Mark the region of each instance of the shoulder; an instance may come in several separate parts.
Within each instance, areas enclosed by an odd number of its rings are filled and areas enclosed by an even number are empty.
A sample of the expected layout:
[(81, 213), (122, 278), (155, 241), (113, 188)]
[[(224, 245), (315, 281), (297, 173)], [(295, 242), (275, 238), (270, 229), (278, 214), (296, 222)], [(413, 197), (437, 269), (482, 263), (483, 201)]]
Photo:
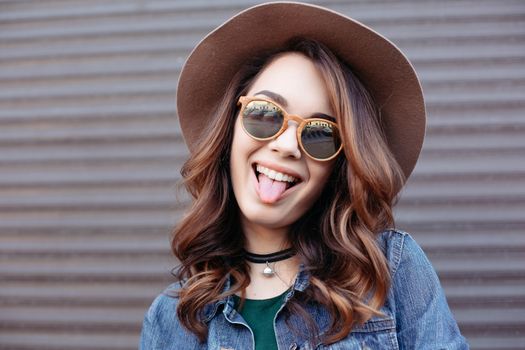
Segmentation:
[(419, 245), (409, 233), (398, 229), (390, 228), (381, 232), (378, 236), (378, 243), (388, 261), (391, 275), (395, 276), (400, 268), (400, 266), (407, 263), (423, 266), (432, 267), (425, 253)]
[(408, 295), (417, 296), (419, 300), (430, 300), (437, 296), (444, 297), (442, 288), (436, 271), (431, 262), (421, 247), (409, 233), (398, 229), (389, 229), (382, 232), (378, 238), (378, 242), (386, 257), (389, 267), (392, 285), (391, 284), (392, 291), (397, 300), (396, 304), (403, 303)]
[(181, 289), (182, 285), (181, 282), (175, 282), (166, 287), (161, 293), (157, 295), (151, 304), (145, 316), (152, 320), (157, 320), (160, 318), (167, 317), (176, 316), (176, 311), (178, 300), (177, 291)]
[(166, 287), (161, 293), (157, 295), (146, 312), (144, 317), (141, 334), (140, 345), (140, 350), (151, 349), (195, 349), (199, 347), (199, 342), (195, 335), (183, 327), (177, 316), (177, 307), (179, 299), (176, 292), (183, 286), (180, 282), (175, 282)]
[(422, 249), (409, 233), (396, 229), (389, 229), (382, 232), (378, 237), (378, 242), (385, 254), (390, 268), (392, 284), (388, 299), (388, 303), (395, 320), (398, 341), (401, 348), (420, 349), (428, 349), (432, 348), (460, 350), (468, 349), (467, 341), (461, 334), (449, 307), (436, 271)]

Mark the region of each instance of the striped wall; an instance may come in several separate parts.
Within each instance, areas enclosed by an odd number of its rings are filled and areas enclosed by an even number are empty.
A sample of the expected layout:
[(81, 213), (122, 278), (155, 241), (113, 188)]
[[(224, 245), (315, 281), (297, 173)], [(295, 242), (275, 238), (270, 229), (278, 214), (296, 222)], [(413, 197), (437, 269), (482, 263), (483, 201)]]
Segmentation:
[[(170, 270), (175, 263), (169, 252), (169, 231), (182, 212), (186, 197), (175, 190), (180, 167), (187, 154), (177, 123), (174, 98), (179, 70), (190, 50), (206, 33), (238, 11), (258, 2), (245, 0), (219, 1), (30, 0), (0, 1), (0, 349), (136, 349), (143, 315), (155, 295), (172, 280)], [(473, 349), (525, 349), (525, 2), (520, 0), (404, 0), (315, 1), (352, 16), (385, 34), (405, 51), (421, 76), (429, 113), (427, 135), (421, 157), (396, 209), (399, 227), (411, 233), (423, 247), (439, 273), (452, 309)]]

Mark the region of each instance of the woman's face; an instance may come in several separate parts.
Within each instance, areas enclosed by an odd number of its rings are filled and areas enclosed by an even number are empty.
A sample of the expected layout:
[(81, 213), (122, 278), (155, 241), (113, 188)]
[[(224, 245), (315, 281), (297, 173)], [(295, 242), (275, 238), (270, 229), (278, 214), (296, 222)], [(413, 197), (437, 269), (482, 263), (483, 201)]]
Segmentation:
[[(230, 164), (232, 181), (234, 193), (241, 212), (242, 225), (259, 226), (275, 229), (286, 228), (300, 218), (313, 204), (318, 198), (333, 168), (335, 160), (322, 162), (311, 159), (301, 151), (296, 135), (297, 123), (291, 120), (286, 130), (278, 138), (268, 141), (256, 141), (242, 129), (241, 120), (238, 115), (235, 123)], [(298, 53), (285, 53), (267, 66), (259, 75), (246, 95), (263, 97), (278, 102), (288, 113), (307, 118), (321, 113), (331, 116), (335, 116), (329, 105), (328, 94), (320, 73), (308, 58)], [(290, 180), (289, 175), (298, 180), (291, 188), (285, 181), (272, 180), (276, 174), (264, 175), (270, 171), (289, 176), (283, 178)], [(276, 100), (275, 95), (280, 95), (286, 102)], [(263, 166), (262, 174), (256, 169)]]

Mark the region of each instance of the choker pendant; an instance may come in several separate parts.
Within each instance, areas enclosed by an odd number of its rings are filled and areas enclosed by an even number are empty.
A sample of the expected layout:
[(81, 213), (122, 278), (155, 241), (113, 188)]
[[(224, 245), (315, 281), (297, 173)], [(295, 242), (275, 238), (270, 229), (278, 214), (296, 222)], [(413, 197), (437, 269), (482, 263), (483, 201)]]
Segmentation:
[(266, 267), (264, 269), (262, 273), (265, 277), (272, 277), (276, 274), (275, 273), (274, 269), (271, 268), (268, 261), (266, 263)]

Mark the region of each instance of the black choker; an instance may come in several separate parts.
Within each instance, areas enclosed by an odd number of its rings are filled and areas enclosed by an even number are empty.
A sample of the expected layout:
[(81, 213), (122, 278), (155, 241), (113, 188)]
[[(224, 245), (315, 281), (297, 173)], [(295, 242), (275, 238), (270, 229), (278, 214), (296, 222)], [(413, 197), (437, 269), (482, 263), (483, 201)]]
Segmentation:
[(284, 250), (273, 253), (267, 254), (258, 254), (252, 253), (245, 251), (245, 258), (249, 261), (255, 263), (266, 263), (275, 262), (287, 259), (295, 255), (293, 248), (289, 248)]
[(266, 277), (272, 277), (277, 274), (274, 267), (270, 267), (269, 263), (281, 261), (289, 258), (295, 255), (296, 253), (293, 248), (289, 248), (284, 250), (269, 254), (257, 254), (244, 251), (245, 255), (245, 259), (249, 261), (249, 262), (261, 264), (267, 264), (262, 273)]

